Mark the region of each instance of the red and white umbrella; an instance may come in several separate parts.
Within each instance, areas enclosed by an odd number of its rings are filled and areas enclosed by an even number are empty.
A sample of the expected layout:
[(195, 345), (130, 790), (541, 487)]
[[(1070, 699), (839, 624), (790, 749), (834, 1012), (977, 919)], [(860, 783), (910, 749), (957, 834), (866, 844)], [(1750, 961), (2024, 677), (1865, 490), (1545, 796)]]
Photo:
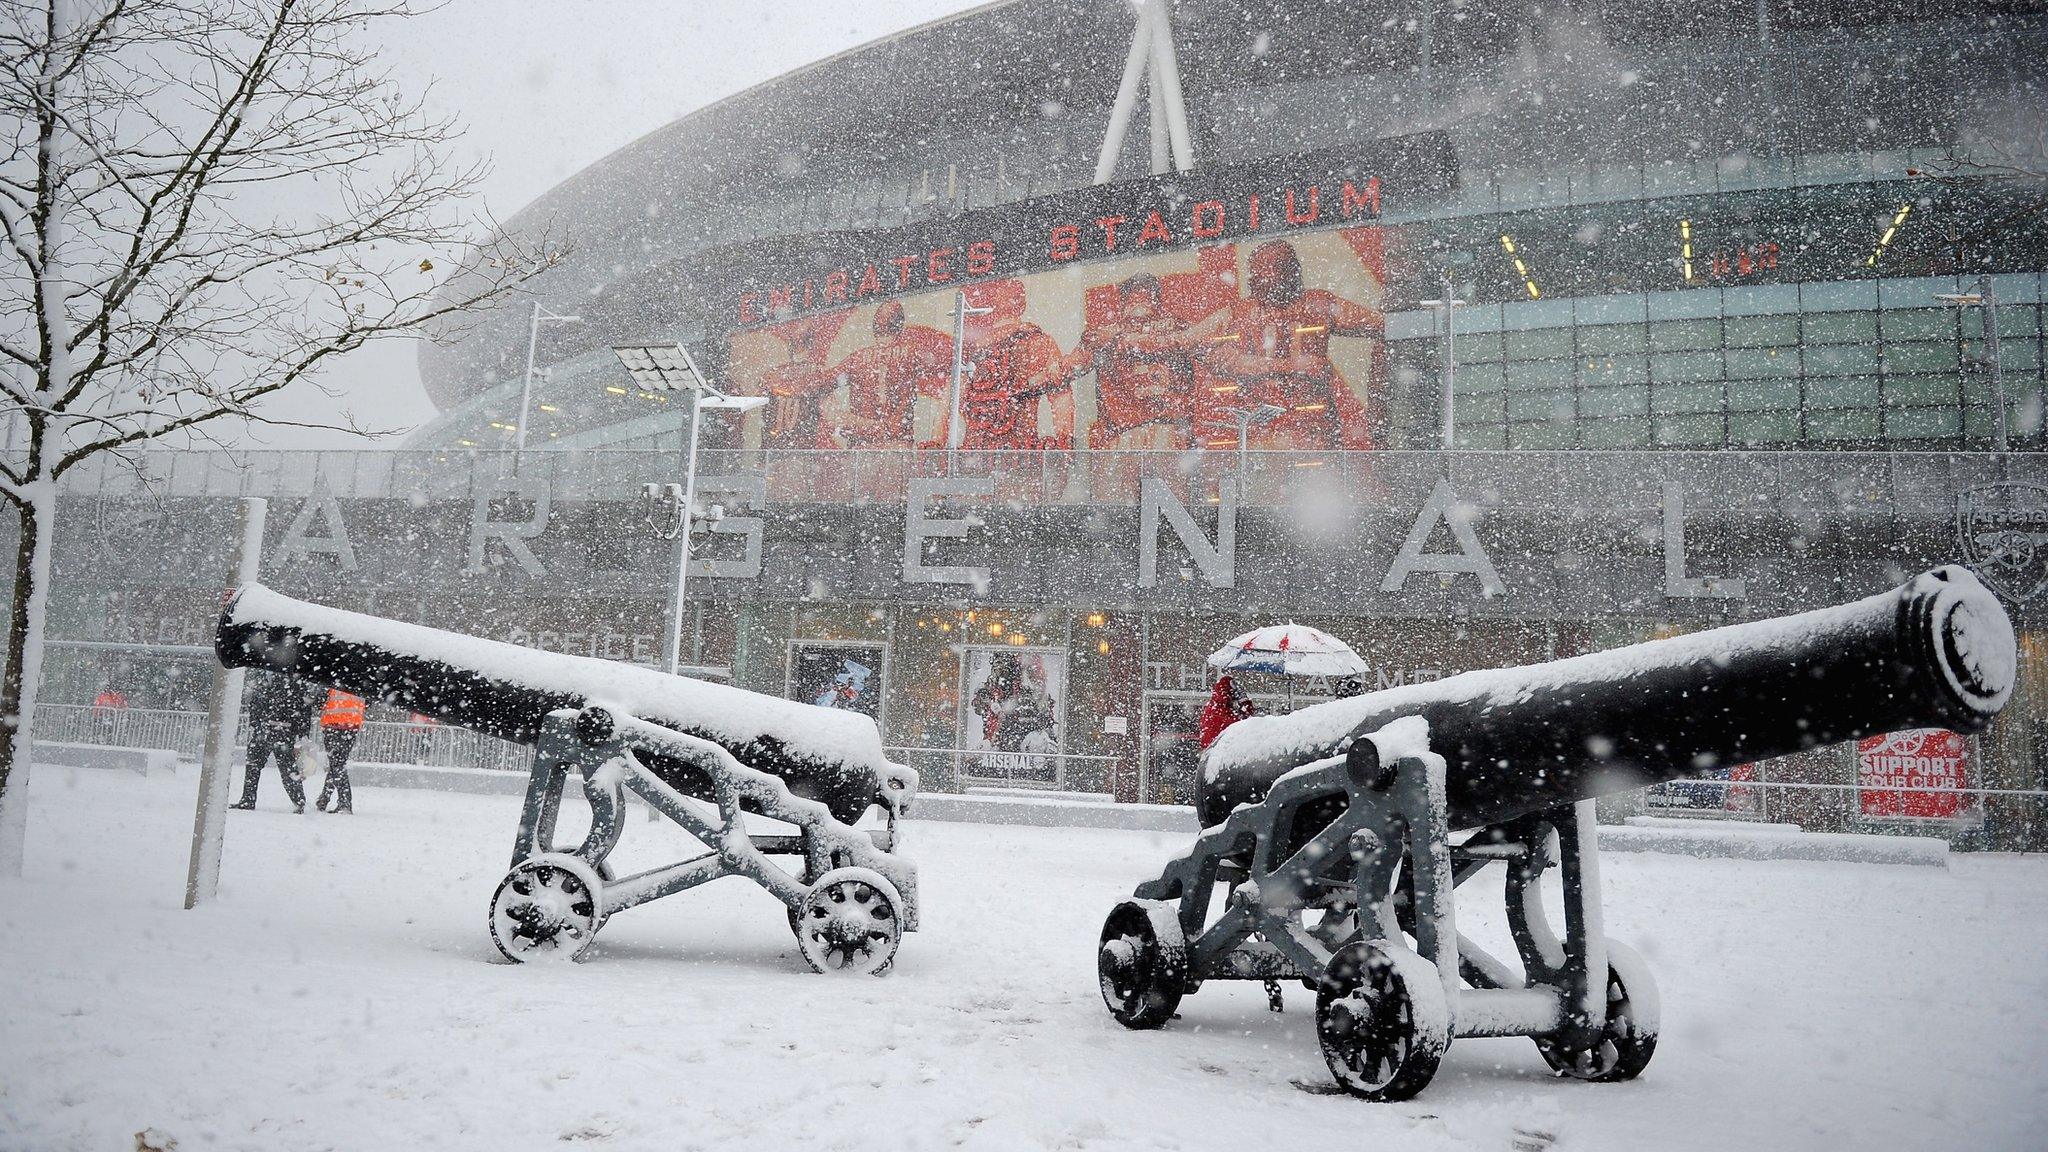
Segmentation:
[(1366, 663), (1345, 643), (1314, 628), (1290, 623), (1258, 629), (1235, 638), (1209, 656), (1208, 663), (1214, 667), (1230, 671), (1253, 671), (1275, 673), (1293, 677), (1325, 677), (1340, 678), (1361, 675), (1368, 671)]

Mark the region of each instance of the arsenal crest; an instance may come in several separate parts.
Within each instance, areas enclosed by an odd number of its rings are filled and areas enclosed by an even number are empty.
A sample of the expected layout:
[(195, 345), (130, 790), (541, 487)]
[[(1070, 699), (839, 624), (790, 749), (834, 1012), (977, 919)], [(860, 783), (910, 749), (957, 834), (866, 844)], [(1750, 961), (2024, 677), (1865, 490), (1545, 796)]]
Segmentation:
[(2028, 482), (2001, 482), (1968, 488), (1958, 495), (1958, 545), (1967, 564), (1987, 584), (2013, 601), (2027, 601), (2048, 589), (2048, 487)]

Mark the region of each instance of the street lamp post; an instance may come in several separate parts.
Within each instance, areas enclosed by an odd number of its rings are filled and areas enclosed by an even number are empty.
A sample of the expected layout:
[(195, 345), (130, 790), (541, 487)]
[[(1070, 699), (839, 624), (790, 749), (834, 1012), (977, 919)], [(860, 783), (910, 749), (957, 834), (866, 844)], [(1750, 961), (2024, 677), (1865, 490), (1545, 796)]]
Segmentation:
[(1445, 336), (1445, 358), (1442, 379), (1440, 423), (1441, 448), (1449, 451), (1454, 445), (1455, 422), (1454, 417), (1455, 317), (1454, 309), (1468, 302), (1456, 298), (1455, 288), (1450, 274), (1447, 270), (1443, 276), (1443, 296), (1439, 299), (1421, 300), (1419, 305), (1441, 311)]
[(666, 645), (666, 669), (671, 675), (679, 672), (682, 624), (685, 607), (691, 538), (695, 523), (694, 490), (701, 417), (706, 409), (744, 412), (766, 404), (765, 397), (728, 395), (712, 386), (699, 371), (687, 349), (679, 345), (643, 347), (620, 347), (613, 350), (636, 384), (650, 391), (687, 390), (691, 396), (691, 418), (686, 451), (681, 530), (677, 533), (676, 574)]
[(1250, 428), (1269, 424), (1286, 414), (1286, 409), (1276, 405), (1263, 402), (1257, 405), (1226, 410), (1237, 427), (1239, 463), (1239, 476), (1244, 478), (1248, 470), (1248, 435)]
[(966, 321), (968, 317), (993, 312), (991, 307), (969, 307), (964, 292), (956, 292), (953, 314), (953, 354), (946, 419), (945, 447), (948, 453), (948, 465), (953, 463), (953, 455), (961, 445), (964, 431), (961, 409), (964, 382), (968, 373), (965, 361)]
[(522, 458), (526, 444), (533, 383), (536, 372), (535, 366), (538, 335), (542, 322), (581, 323), (579, 316), (548, 313), (537, 299), (533, 305), (518, 421), (515, 431), (515, 471)]
[(1962, 307), (1981, 307), (1986, 346), (1986, 354), (1990, 370), (1995, 408), (1994, 421), (1995, 449), (2002, 457), (2008, 450), (2007, 400), (2003, 382), (1997, 319), (1997, 302), (1991, 278), (1988, 274), (1979, 277), (1977, 293), (1937, 293), (1934, 298), (1947, 304)]

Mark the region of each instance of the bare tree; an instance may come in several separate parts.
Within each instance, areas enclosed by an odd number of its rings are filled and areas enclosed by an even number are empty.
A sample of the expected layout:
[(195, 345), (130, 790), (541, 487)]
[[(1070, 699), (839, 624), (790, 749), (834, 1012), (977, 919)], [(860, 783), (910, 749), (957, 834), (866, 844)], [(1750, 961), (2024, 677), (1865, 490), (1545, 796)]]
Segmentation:
[(375, 338), (414, 333), (513, 290), (557, 258), (543, 243), (529, 250), (498, 234), (485, 241), (463, 205), (483, 171), (448, 159), (456, 125), (431, 113), (374, 64), (367, 32), (376, 22), (413, 16), (411, 0), (13, 0), (0, 7), (0, 362), (0, 409), (10, 448), (0, 455), (0, 498), (17, 513), (20, 529), (0, 686), (0, 876), (20, 871), (29, 756), (60, 480), (83, 462), (171, 436), (204, 438), (234, 422), (297, 423), (266, 402), (291, 386), (320, 387), (315, 369)]

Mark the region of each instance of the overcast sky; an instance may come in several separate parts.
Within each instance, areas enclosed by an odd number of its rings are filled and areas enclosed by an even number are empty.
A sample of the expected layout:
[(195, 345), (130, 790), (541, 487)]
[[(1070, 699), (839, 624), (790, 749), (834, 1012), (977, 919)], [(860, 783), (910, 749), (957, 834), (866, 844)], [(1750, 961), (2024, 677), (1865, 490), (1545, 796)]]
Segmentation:
[[(429, 84), (432, 104), (466, 121), (465, 152), (489, 157), (495, 168), (484, 189), (489, 212), (501, 221), (579, 169), (676, 118), (786, 71), (945, 15), (978, 6), (981, 0), (452, 0), (427, 16), (386, 26), (384, 51), (390, 67), (411, 90)], [(308, 390), (301, 395), (302, 416), (327, 417), (344, 406), (381, 427), (418, 425), (435, 414), (419, 384), (411, 343), (391, 341), (365, 349), (332, 368), (324, 383), (346, 394), (334, 402)], [(277, 447), (327, 447), (362, 443), (339, 433), (262, 429), (251, 440)]]

